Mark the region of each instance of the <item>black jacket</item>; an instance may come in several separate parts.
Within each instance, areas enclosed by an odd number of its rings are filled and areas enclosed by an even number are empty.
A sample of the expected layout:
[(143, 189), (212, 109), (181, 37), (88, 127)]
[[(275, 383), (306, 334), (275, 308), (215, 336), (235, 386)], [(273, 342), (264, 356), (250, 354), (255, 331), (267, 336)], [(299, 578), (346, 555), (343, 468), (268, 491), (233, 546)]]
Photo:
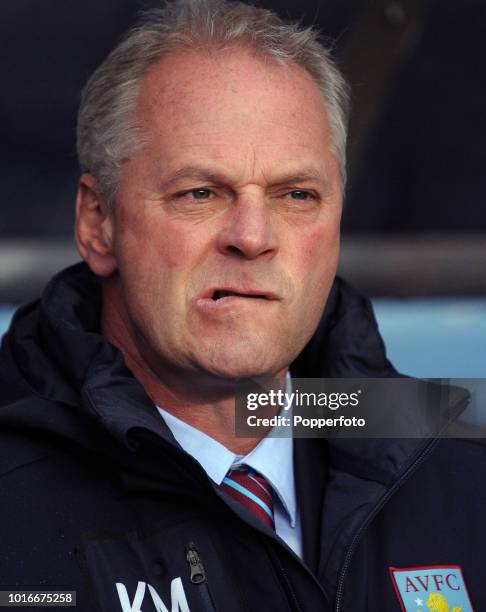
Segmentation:
[[(369, 440), (295, 439), (295, 476), (303, 530), (304, 563), (273, 533), (212, 484), (199, 464), (179, 447), (142, 388), (126, 368), (120, 353), (99, 334), (100, 284), (83, 263), (58, 274), (38, 301), (18, 310), (0, 351), (0, 590), (77, 591), (77, 610), (157, 612), (244, 611), (398, 611), (402, 608), (388, 568), (442, 567), (409, 576), (408, 591), (422, 595), (424, 611), (433, 588), (450, 600), (451, 593), (463, 598), (463, 612), (469, 610), (457, 576), (447, 578), (445, 566), (461, 566), (475, 610), (486, 610), (486, 539), (484, 530), (486, 453), (479, 442), (425, 439)], [(295, 377), (388, 377), (396, 374), (387, 359), (369, 303), (337, 279), (315, 336), (291, 368)]]

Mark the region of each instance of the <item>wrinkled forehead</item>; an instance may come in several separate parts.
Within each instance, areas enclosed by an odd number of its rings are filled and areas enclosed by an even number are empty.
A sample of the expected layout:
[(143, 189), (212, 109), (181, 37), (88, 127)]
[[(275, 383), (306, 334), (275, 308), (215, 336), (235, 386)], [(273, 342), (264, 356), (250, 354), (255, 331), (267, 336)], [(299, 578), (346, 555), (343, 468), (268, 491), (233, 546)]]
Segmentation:
[(328, 115), (323, 97), (316, 83), (305, 70), (293, 63), (282, 65), (269, 58), (259, 58), (244, 48), (236, 47), (223, 51), (210, 53), (206, 52), (184, 51), (175, 52), (163, 58), (151, 67), (142, 83), (136, 109), (137, 120), (150, 135), (189, 143), (197, 139), (223, 140), (228, 138), (237, 143), (253, 142), (265, 147), (264, 137), (273, 144), (329, 147), (330, 139)]

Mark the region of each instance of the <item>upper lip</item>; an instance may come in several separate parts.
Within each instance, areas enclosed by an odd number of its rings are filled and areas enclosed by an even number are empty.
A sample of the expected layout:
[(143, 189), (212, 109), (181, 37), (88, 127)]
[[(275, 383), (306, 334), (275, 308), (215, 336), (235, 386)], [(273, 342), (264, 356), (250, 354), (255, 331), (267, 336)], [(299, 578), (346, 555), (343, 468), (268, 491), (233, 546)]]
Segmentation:
[(213, 287), (204, 292), (205, 293), (201, 296), (206, 299), (215, 299), (215, 295), (219, 292), (232, 293), (250, 297), (258, 297), (270, 300), (276, 300), (280, 299), (276, 293), (257, 287), (247, 287), (227, 285), (222, 285)]

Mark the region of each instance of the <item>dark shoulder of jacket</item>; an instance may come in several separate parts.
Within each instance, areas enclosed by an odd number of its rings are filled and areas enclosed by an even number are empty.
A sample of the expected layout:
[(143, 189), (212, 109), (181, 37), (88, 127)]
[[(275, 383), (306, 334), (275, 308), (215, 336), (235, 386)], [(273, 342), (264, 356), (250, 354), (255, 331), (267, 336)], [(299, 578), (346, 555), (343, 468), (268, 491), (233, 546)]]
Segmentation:
[(0, 479), (5, 475), (16, 469), (36, 462), (60, 452), (55, 443), (43, 434), (37, 435), (35, 429), (30, 427), (28, 422), (22, 424), (19, 420), (11, 428), (4, 414), (9, 413), (14, 417), (26, 413), (33, 409), (39, 410), (48, 409), (50, 402), (34, 396), (27, 396), (8, 404), (4, 402), (0, 409), (3, 414), (2, 425), (0, 429)]
[(17, 401), (29, 395), (29, 391), (23, 383), (20, 378), (15, 376), (15, 370), (11, 366), (9, 359), (9, 355), (4, 345), (0, 353), (0, 411), (3, 406), (15, 403)]
[[(446, 491), (448, 495), (457, 494), (462, 500), (464, 495), (475, 495), (477, 508), (483, 507), (486, 502), (486, 496), (483, 484), (486, 471), (486, 438), (443, 438), (438, 441), (430, 457), (421, 470), (418, 471), (417, 478), (411, 479), (410, 487), (417, 482), (422, 482), (421, 473), (427, 484), (428, 495), (436, 489), (438, 493)], [(467, 503), (464, 510), (469, 512)]]

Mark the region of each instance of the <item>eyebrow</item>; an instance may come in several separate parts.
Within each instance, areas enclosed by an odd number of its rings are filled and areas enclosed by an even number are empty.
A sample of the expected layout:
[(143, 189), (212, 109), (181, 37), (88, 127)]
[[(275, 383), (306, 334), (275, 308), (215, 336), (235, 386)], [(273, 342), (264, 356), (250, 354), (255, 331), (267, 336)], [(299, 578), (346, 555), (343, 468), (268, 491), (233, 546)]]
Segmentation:
[(204, 182), (223, 183), (228, 182), (228, 178), (219, 173), (208, 170), (198, 166), (186, 166), (181, 168), (171, 175), (171, 176), (168, 180), (164, 181), (162, 186), (166, 189), (171, 187), (180, 180), (186, 178)]
[[(163, 182), (162, 189), (169, 189), (175, 185), (180, 179), (190, 179), (198, 181), (222, 184), (227, 184), (231, 182), (228, 176), (199, 166), (185, 166), (176, 171), (169, 179)], [(271, 183), (274, 186), (310, 182), (317, 182), (327, 184), (327, 178), (324, 173), (320, 173), (316, 170), (312, 169), (306, 169), (293, 173), (283, 174)]]

